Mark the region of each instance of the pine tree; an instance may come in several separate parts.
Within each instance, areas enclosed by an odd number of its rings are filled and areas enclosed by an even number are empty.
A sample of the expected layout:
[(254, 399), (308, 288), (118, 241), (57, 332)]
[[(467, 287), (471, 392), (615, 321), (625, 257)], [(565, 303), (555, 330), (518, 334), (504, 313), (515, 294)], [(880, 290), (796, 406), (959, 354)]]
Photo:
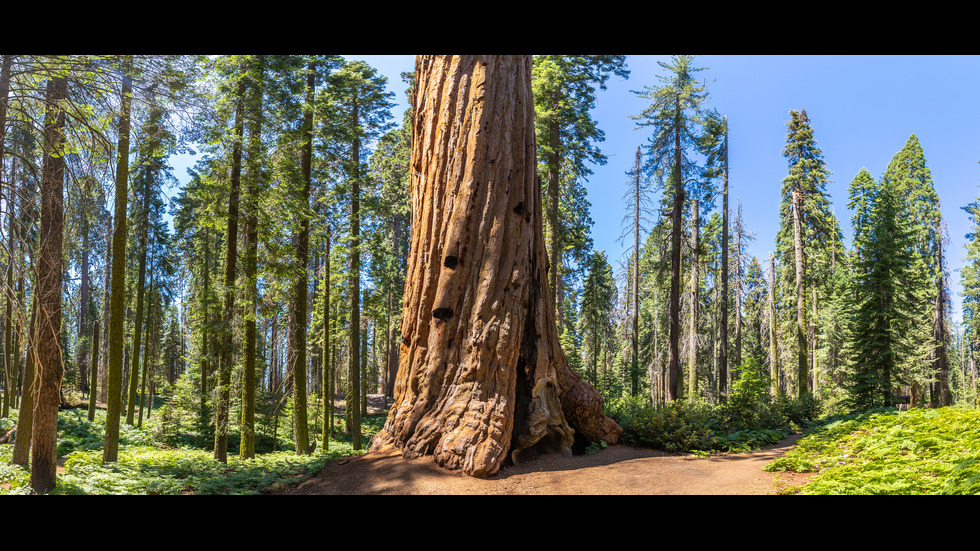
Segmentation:
[(604, 342), (612, 327), (612, 317), (616, 295), (616, 287), (611, 267), (604, 252), (593, 251), (585, 267), (587, 276), (583, 280), (581, 304), (579, 315), (579, 331), (583, 336), (588, 367), (588, 379), (593, 386), (600, 387), (600, 382), (598, 370), (599, 357), (606, 348)]
[(557, 317), (560, 332), (564, 326), (563, 306), (569, 262), (583, 264), (591, 249), (589, 208), (583, 183), (592, 172), (588, 164), (605, 165), (606, 157), (595, 144), (604, 140), (604, 134), (590, 115), (597, 101), (596, 90), (606, 90), (606, 81), (613, 74), (627, 79), (629, 75), (623, 55), (543, 55), (533, 57), (532, 83), (535, 105), (535, 127), (544, 197), (546, 230), (550, 263), (549, 284), (556, 299)]
[[(968, 213), (971, 225), (969, 233), (965, 234), (966, 242), (964, 246), (967, 251), (963, 266), (960, 271), (961, 276), (962, 298), (963, 347), (967, 356), (967, 363), (975, 367), (977, 362), (976, 355), (980, 347), (980, 196), (977, 199), (961, 208)], [(974, 379), (973, 389), (975, 397), (976, 388)]]
[[(729, 337), (728, 333), (729, 319), (729, 208), (728, 202), (729, 182), (728, 149), (728, 130), (727, 117), (721, 117), (716, 111), (712, 110), (706, 113), (704, 133), (701, 139), (701, 149), (706, 156), (705, 177), (708, 181), (716, 177), (722, 177), (722, 211), (720, 243), (720, 295), (718, 300), (720, 309), (719, 331), (718, 378), (718, 394), (721, 401), (726, 400), (729, 362)], [(709, 187), (709, 192), (715, 191)]]
[(667, 400), (674, 400), (680, 398), (680, 289), (682, 217), (687, 196), (687, 179), (696, 174), (696, 165), (689, 156), (697, 149), (696, 136), (702, 134), (698, 130), (702, 105), (707, 99), (706, 86), (695, 81), (695, 73), (704, 69), (692, 66), (693, 56), (674, 56), (670, 63), (657, 62), (668, 72), (668, 76), (659, 76), (662, 86), (635, 92), (641, 97), (651, 99), (651, 104), (638, 115), (632, 117), (640, 127), (653, 126), (653, 135), (649, 138), (647, 170), (667, 175), (665, 194), (671, 200), (670, 289), (668, 309), (669, 326)]
[(240, 197), (246, 82), (243, 77), (247, 66), (241, 65), (236, 68), (239, 77), (229, 79), (229, 84), (233, 90), (232, 103), (234, 110), (233, 134), (231, 138), (231, 162), (229, 183), (223, 278), (224, 299), (220, 325), (220, 339), (217, 350), (218, 380), (215, 389), (215, 427), (214, 458), (221, 463), (227, 463), (229, 421), (230, 417), (230, 396), (233, 361), (233, 322), (235, 315), (235, 288), (239, 235)]
[(631, 396), (638, 394), (640, 366), (639, 337), (640, 299), (641, 280), (639, 259), (641, 252), (640, 246), (641, 232), (645, 231), (652, 214), (652, 190), (649, 179), (643, 176), (642, 147), (638, 146), (635, 155), (635, 161), (632, 168), (627, 174), (629, 178), (629, 188), (623, 199), (626, 210), (624, 221), (628, 228), (619, 238), (623, 239), (628, 233), (632, 233), (632, 240), (629, 289), (631, 294), (630, 303), (630, 339), (631, 349), (629, 375)]
[(903, 201), (905, 191), (892, 180), (884, 180), (872, 189), (868, 222), (855, 242), (856, 255), (853, 280), (854, 312), (848, 331), (852, 337), (849, 346), (849, 373), (845, 385), (849, 393), (851, 406), (861, 409), (891, 405), (895, 389), (909, 382), (909, 365), (915, 363), (918, 354), (914, 332), (921, 315), (915, 311), (923, 296), (921, 283), (927, 280), (922, 259), (915, 249), (916, 232)]
[(784, 268), (781, 283), (788, 285), (791, 277), (795, 284), (795, 301), (796, 321), (795, 326), (797, 366), (796, 380), (798, 393), (801, 397), (811, 391), (808, 354), (805, 287), (815, 269), (816, 260), (820, 253), (816, 248), (819, 243), (827, 241), (834, 233), (826, 186), (828, 175), (820, 148), (816, 144), (809, 118), (805, 110), (791, 110), (791, 119), (787, 122), (788, 134), (783, 156), (788, 159), (790, 173), (783, 179), (782, 198), (780, 209), (780, 228), (777, 235), (777, 251), (780, 263)]
[(916, 136), (912, 133), (903, 147), (891, 160), (883, 176), (883, 180), (899, 189), (904, 196), (906, 211), (914, 238), (914, 248), (921, 261), (927, 280), (920, 281), (917, 295), (922, 298), (914, 307), (921, 321), (916, 332), (917, 349), (925, 352), (919, 362), (913, 366), (912, 395), (918, 397), (921, 389), (932, 388), (931, 397), (935, 403), (948, 400), (948, 385), (943, 384), (943, 389), (933, 388), (934, 382), (945, 379), (945, 361), (948, 332), (945, 328), (944, 309), (948, 307), (946, 300), (944, 260), (942, 252), (942, 220), (939, 202), (921, 144)]
[(360, 367), (361, 333), (358, 329), (361, 324), (361, 258), (363, 250), (361, 243), (361, 194), (362, 180), (367, 174), (362, 157), (367, 154), (365, 143), (382, 135), (391, 128), (390, 111), (392, 94), (385, 90), (387, 79), (378, 74), (376, 70), (360, 60), (346, 64), (329, 77), (326, 99), (328, 134), (337, 137), (335, 144), (337, 157), (343, 159), (343, 167), (350, 203), (349, 266), (348, 275), (351, 297), (351, 310), (349, 326), (349, 383), (345, 414), (348, 430), (352, 436), (352, 444), (355, 450), (361, 449), (360, 408), (355, 406), (361, 402), (361, 378)]

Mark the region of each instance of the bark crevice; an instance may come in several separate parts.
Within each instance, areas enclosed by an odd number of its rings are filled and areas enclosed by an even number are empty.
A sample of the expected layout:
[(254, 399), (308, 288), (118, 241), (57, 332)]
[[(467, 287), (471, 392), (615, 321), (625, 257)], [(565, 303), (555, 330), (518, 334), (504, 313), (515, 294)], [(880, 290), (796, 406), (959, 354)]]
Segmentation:
[[(552, 297), (547, 285), (548, 264), (540, 218), (540, 186), (537, 182), (529, 56), (418, 56), (416, 63), (416, 99), (413, 123), (412, 231), (403, 308), (402, 345), (392, 407), (384, 427), (373, 440), (371, 450), (399, 449), (408, 458), (432, 454), (438, 464), (474, 476), (492, 476), (507, 459), (519, 460), (538, 451), (560, 451), (569, 455), (578, 432), (583, 440), (616, 443), (623, 429), (604, 416), (601, 395), (571, 371), (559, 346)], [(513, 223), (515, 213), (526, 223)]]

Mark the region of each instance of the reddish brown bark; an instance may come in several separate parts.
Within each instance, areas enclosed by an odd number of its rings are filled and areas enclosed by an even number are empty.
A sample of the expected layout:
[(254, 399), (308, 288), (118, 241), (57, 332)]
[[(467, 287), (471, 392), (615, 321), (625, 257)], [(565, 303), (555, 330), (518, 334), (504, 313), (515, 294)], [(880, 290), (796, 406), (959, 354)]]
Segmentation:
[(62, 275), (63, 263), (62, 252), (64, 212), (64, 157), (63, 153), (65, 114), (61, 104), (67, 96), (67, 78), (58, 76), (49, 79), (47, 92), (48, 112), (45, 128), (45, 148), (40, 189), (41, 211), (39, 227), (36, 293), (38, 309), (35, 329), (37, 365), (31, 453), (31, 486), (36, 493), (47, 493), (54, 488), (56, 481), (57, 416), (64, 370), (61, 359), (60, 339)]
[(509, 456), (514, 459), (531, 450), (570, 452), (574, 441), (616, 443), (623, 429), (605, 415), (601, 395), (571, 371), (559, 345), (553, 302), (547, 280), (548, 264), (542, 228), (541, 194), (535, 173), (536, 162), (530, 56), (419, 56), (416, 61), (412, 158), (412, 200), (413, 221), (403, 311), (402, 334), (393, 404), (384, 428), (374, 437), (371, 450), (400, 449), (406, 458), (432, 454), (438, 464), (476, 477), (495, 474)]

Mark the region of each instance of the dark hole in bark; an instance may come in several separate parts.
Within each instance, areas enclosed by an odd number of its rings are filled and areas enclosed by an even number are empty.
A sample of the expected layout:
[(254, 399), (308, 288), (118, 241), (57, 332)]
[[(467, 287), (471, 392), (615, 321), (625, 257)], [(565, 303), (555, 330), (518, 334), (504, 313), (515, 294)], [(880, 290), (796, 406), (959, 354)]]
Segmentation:
[(446, 256), (444, 260), (444, 266), (450, 269), (455, 269), (458, 264), (458, 258), (455, 256)]
[(513, 210), (515, 213), (519, 215), (523, 212), (523, 202), (520, 202), (515, 206)]
[[(530, 432), (527, 420), (528, 408), (532, 399), (532, 387), (534, 380), (537, 350), (535, 326), (534, 322), (536, 313), (537, 300), (540, 295), (540, 285), (539, 280), (535, 279), (530, 282), (531, 292), (530, 303), (526, 313), (516, 372), (514, 419), (511, 442), (508, 458), (512, 461), (517, 460), (525, 460), (533, 456), (548, 445), (540, 446), (536, 445), (517, 451), (517, 448), (523, 448), (523, 440), (528, 437)], [(532, 266), (535, 261), (532, 254)], [(547, 436), (542, 440), (548, 440)]]
[(440, 320), (445, 320), (450, 318), (454, 315), (452, 309), (448, 308), (436, 308), (432, 313), (433, 317)]

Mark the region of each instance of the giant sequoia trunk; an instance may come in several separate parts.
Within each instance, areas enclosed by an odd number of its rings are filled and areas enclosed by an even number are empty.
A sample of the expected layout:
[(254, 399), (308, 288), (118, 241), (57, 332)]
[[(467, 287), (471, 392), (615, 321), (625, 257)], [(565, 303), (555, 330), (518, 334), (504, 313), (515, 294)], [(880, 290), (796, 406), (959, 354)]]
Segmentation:
[(406, 458), (432, 454), (438, 464), (474, 476), (492, 476), (506, 459), (533, 450), (570, 452), (574, 441), (616, 443), (623, 429), (603, 414), (603, 400), (595, 389), (572, 372), (559, 346), (553, 299), (547, 281), (548, 266), (543, 232), (540, 188), (535, 177), (536, 158), (529, 56), (419, 56), (416, 61), (412, 158), (412, 197), (413, 221), (403, 313), (401, 348), (393, 405), (383, 429), (373, 438), (372, 451), (400, 449)]

